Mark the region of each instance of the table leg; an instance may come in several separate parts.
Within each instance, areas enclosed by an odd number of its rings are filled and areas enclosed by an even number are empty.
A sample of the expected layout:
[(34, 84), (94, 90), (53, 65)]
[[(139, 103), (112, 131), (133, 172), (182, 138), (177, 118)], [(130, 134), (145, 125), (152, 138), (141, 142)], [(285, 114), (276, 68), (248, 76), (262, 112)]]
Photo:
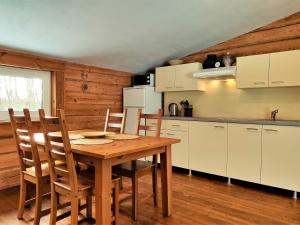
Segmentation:
[(94, 163), (95, 167), (95, 199), (96, 205), (95, 210), (96, 210), (95, 214), (96, 220), (96, 225), (110, 225), (111, 223), (111, 193), (112, 173), (112, 169), (111, 162), (108, 158), (108, 160), (96, 159)]
[(171, 149), (171, 145), (169, 145), (164, 148), (166, 148), (165, 152), (160, 154), (161, 162), (160, 161), (161, 171), (161, 176), (162, 202), (163, 216), (170, 216), (172, 213), (172, 166)]

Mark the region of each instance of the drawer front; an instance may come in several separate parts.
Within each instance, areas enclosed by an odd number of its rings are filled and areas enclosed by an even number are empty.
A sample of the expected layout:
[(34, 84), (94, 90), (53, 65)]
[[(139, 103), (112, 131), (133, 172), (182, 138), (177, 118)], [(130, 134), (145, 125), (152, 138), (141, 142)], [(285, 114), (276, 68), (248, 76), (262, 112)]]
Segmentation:
[[(156, 131), (146, 131), (146, 136), (150, 136), (155, 137), (156, 135)], [(160, 135), (160, 137), (164, 137), (165, 134), (165, 130), (161, 130)]]
[[(149, 126), (156, 126), (157, 122), (157, 120), (155, 119), (147, 119), (146, 121), (146, 125)], [(162, 120), (161, 125), (161, 130), (164, 130), (166, 127), (166, 121), (164, 120)]]
[(166, 128), (167, 130), (180, 131), (188, 131), (188, 121), (172, 120), (166, 120)]

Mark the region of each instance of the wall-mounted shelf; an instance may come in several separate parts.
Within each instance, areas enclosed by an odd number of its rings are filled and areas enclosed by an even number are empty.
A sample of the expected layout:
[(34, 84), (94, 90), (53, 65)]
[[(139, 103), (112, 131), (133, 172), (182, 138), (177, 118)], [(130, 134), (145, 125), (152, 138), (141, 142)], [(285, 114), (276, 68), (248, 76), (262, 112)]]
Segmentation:
[(224, 67), (216, 68), (204, 69), (193, 73), (193, 77), (195, 78), (204, 79), (224, 79), (235, 78), (236, 72), (236, 66), (232, 66), (228, 67)]

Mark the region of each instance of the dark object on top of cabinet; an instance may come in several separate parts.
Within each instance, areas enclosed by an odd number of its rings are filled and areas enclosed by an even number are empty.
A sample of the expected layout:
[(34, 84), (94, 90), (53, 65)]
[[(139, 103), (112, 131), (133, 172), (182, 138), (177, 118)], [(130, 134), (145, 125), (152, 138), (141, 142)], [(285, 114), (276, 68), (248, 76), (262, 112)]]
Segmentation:
[(212, 68), (214, 68), (223, 67), (224, 65), (221, 58), (218, 58), (217, 55), (213, 54), (209, 54), (203, 63), (203, 69)]

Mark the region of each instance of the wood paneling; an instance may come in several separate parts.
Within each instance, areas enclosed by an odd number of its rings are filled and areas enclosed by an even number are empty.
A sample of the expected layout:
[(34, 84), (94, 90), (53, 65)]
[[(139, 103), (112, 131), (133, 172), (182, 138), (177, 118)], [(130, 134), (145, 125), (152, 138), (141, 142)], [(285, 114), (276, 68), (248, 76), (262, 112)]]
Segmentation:
[(291, 50), (300, 49), (300, 12), (297, 13), (283, 19), (274, 22), (270, 24), (245, 34), (208, 48), (184, 57), (185, 62), (203, 62), (208, 54), (216, 54), (221, 56), (226, 54), (226, 52), (230, 52), (231, 55), (237, 56), (241, 56), (259, 54), (274, 52)]
[[(67, 64), (64, 72), (65, 78), (65, 98), (64, 103), (69, 129), (77, 129), (92, 128), (103, 129), (105, 119), (106, 111), (108, 107), (113, 111), (122, 112), (122, 88), (130, 85), (130, 76), (123, 76), (128, 74), (122, 72), (92, 67), (84, 67), (82, 71), (78, 65), (71, 64)], [(82, 88), (83, 82), (88, 86), (87, 90), (83, 92)]]
[[(5, 50), (0, 50), (0, 65), (6, 65), (10, 66), (34, 69), (51, 71), (52, 95), (51, 100), (52, 104), (51, 113), (55, 115), (57, 109), (65, 109), (66, 114), (69, 126), (69, 129), (75, 129), (94, 128), (103, 129), (106, 111), (108, 107), (113, 111), (117, 111), (121, 112), (122, 108), (122, 88), (130, 85), (131, 79), (131, 74), (129, 73), (91, 66), (71, 63), (63, 61), (22, 53)], [(10, 123), (0, 123), (0, 189), (17, 185), (19, 181), (18, 170), (18, 160), (14, 141), (12, 138)], [(82, 73), (88, 86), (87, 92), (82, 90), (83, 78)]]

